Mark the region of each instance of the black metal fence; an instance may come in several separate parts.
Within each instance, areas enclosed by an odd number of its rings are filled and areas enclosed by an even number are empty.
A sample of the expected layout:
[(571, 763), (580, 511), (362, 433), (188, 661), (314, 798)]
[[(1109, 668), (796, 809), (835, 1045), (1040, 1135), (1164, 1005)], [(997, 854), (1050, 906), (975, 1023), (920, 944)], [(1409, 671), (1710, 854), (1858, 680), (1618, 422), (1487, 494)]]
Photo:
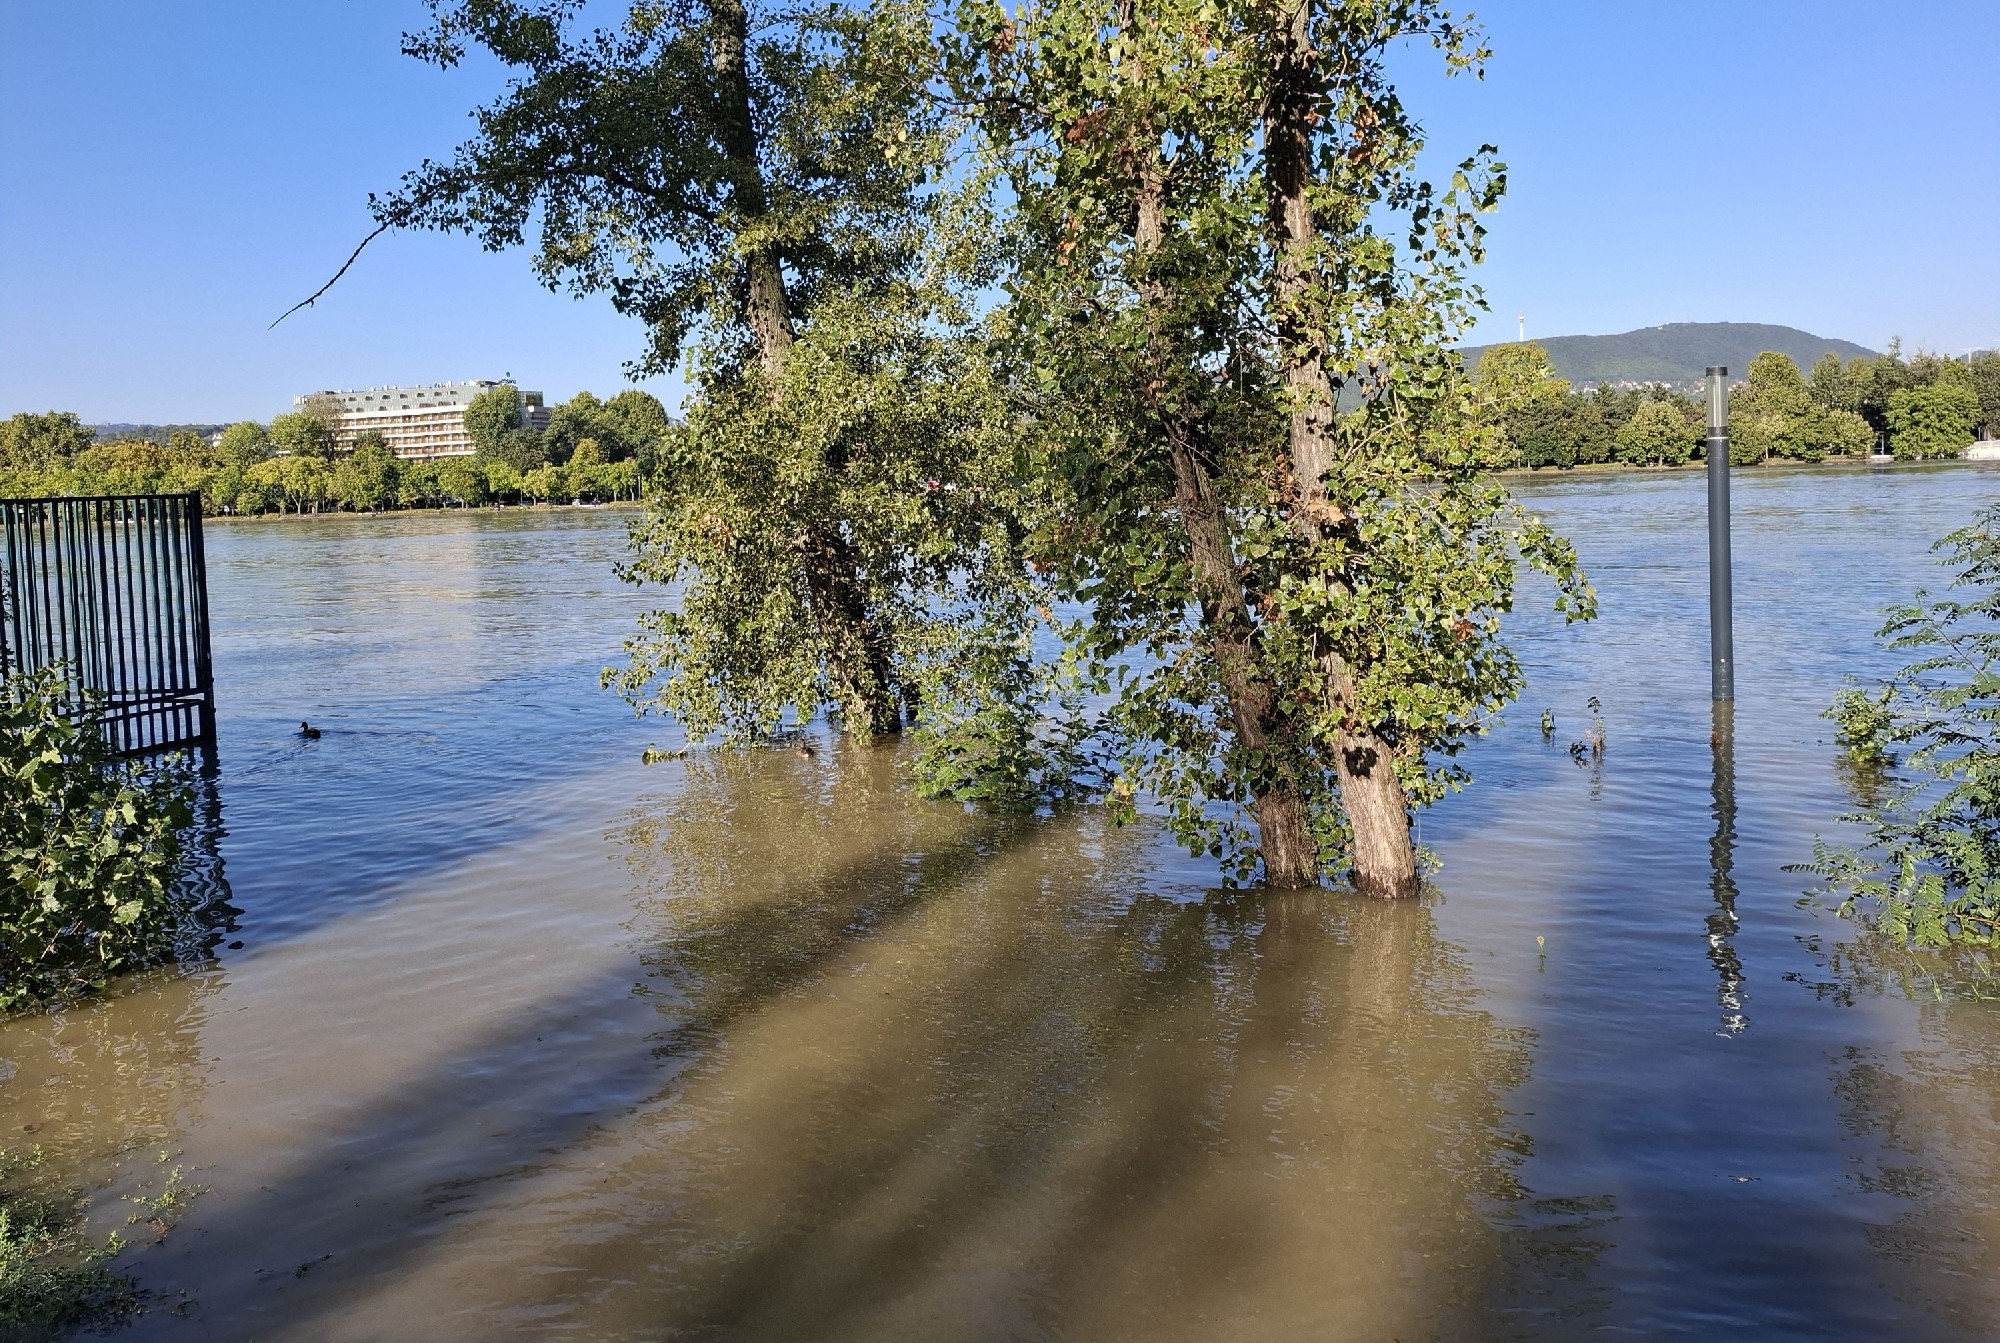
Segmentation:
[(127, 754), (214, 740), (215, 714), (200, 495), (0, 500), (0, 675), (65, 667), (73, 713), (102, 726), (113, 749)]

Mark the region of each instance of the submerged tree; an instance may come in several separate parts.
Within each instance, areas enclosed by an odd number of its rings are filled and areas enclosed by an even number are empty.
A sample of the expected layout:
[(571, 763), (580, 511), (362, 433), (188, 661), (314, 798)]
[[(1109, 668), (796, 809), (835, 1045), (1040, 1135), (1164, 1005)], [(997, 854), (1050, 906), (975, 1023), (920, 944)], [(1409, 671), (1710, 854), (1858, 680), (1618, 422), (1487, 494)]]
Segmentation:
[(410, 53), (448, 67), (477, 44), (518, 73), (507, 94), (478, 113), (479, 133), (448, 162), (427, 163), (373, 208), (382, 225), (467, 231), (495, 250), (521, 244), (539, 226), (535, 266), (549, 285), (597, 294), (646, 323), (651, 343), (637, 370), (660, 373), (690, 356), (696, 393), (685, 428), (670, 436), (665, 492), (636, 536), (635, 579), (688, 584), (679, 610), (650, 617), (618, 682), (635, 701), (674, 713), (692, 730), (768, 731), (790, 710), (802, 718), (833, 705), (851, 732), (893, 732), (917, 691), (922, 594), (962, 594), (967, 575), (1007, 571), (990, 410), (977, 403), (984, 379), (958, 292), (982, 281), (976, 237), (940, 179), (940, 160), (957, 133), (925, 87), (936, 66), (930, 17), (911, 0), (769, 8), (736, 0), (631, 3), (617, 28), (583, 29), (576, 5), (514, 0), (432, 0), (433, 25), (405, 42)]
[(1522, 557), (1559, 577), (1563, 611), (1586, 616), (1591, 600), (1567, 546), (1477, 474), (1482, 420), (1448, 343), (1475, 298), (1462, 277), (1501, 185), (1497, 164), (1468, 159), (1441, 194), (1414, 175), (1421, 139), (1386, 76), (1385, 56), (1408, 39), (1435, 44), (1452, 70), (1475, 68), (1483, 56), (1470, 31), (1433, 3), (1213, 3), (1209, 0), (1053, 0), (1039, 8), (969, 5), (958, 69), (1010, 165), (1027, 240), (1010, 316), (1047, 478), (1064, 492), (1038, 536), (1047, 560), (1090, 612), (1071, 634), (1116, 695), (1104, 720), (1121, 760), (1114, 800), (1148, 789), (1167, 802), (1179, 837), (1277, 885), (1310, 885), (1341, 865), (1364, 892), (1403, 897), (1417, 888), (1409, 811), (1463, 779), (1446, 759), (1519, 689), (1520, 670), (1498, 634)]

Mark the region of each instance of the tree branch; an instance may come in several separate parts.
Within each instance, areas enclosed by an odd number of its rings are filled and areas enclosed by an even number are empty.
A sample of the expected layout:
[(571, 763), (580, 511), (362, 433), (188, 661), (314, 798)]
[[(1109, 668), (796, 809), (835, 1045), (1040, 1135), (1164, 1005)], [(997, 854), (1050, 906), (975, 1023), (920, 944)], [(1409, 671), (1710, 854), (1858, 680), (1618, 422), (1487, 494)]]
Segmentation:
[(394, 225), (385, 222), (381, 224), (362, 241), (333, 277), (306, 299), (292, 306), (271, 323), (267, 330), (272, 329), (292, 313), (314, 304), (317, 298), (325, 294), (348, 270), (366, 247), (378, 236)]

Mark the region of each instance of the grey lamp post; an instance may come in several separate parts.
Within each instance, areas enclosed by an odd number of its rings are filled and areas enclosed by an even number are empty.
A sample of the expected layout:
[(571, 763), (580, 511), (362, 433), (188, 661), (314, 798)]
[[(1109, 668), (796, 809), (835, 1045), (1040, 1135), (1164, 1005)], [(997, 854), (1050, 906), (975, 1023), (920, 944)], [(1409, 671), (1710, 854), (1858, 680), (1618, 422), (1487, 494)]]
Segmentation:
[(1707, 368), (1708, 422), (1706, 445), (1708, 494), (1708, 538), (1709, 542), (1712, 696), (1717, 703), (1734, 702), (1732, 584), (1730, 526), (1730, 459), (1728, 421), (1727, 367)]

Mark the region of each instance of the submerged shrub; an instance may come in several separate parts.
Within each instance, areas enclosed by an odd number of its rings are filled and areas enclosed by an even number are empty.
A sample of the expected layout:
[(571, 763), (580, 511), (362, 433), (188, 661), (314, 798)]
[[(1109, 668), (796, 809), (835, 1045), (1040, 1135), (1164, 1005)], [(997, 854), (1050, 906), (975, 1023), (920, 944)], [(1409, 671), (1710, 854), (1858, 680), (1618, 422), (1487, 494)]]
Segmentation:
[(1951, 586), (1965, 591), (1970, 600), (1939, 599), (1920, 589), (1913, 603), (1890, 607), (1880, 636), (1889, 648), (1919, 655), (1873, 694), (1849, 688), (1826, 713), (1838, 724), (1838, 742), (1849, 761), (1904, 771), (1903, 786), (1857, 815), (1870, 829), (1870, 843), (1861, 851), (1818, 845), (1812, 869), (1828, 879), (1845, 916), (1864, 916), (1878, 931), (1908, 946), (2000, 946), (2000, 506), (1937, 543), (1959, 570)]
[(175, 890), (182, 865), (181, 835), (192, 816), (192, 784), (172, 765), (144, 766), (114, 758), (97, 729), (72, 721), (62, 710), (62, 681), (54, 671), (10, 678), (0, 685), (0, 893), (0, 1014), (53, 1005), (78, 994), (101, 989), (112, 975), (169, 957), (189, 925), (189, 911)]
[(55, 1339), (82, 1327), (110, 1327), (128, 1317), (139, 1303), (133, 1282), (105, 1266), (122, 1245), (115, 1233), (102, 1242), (90, 1241), (83, 1232), (82, 1199), (75, 1190), (55, 1190), (35, 1178), (42, 1154), (33, 1152), (0, 1155), (0, 1340)]

